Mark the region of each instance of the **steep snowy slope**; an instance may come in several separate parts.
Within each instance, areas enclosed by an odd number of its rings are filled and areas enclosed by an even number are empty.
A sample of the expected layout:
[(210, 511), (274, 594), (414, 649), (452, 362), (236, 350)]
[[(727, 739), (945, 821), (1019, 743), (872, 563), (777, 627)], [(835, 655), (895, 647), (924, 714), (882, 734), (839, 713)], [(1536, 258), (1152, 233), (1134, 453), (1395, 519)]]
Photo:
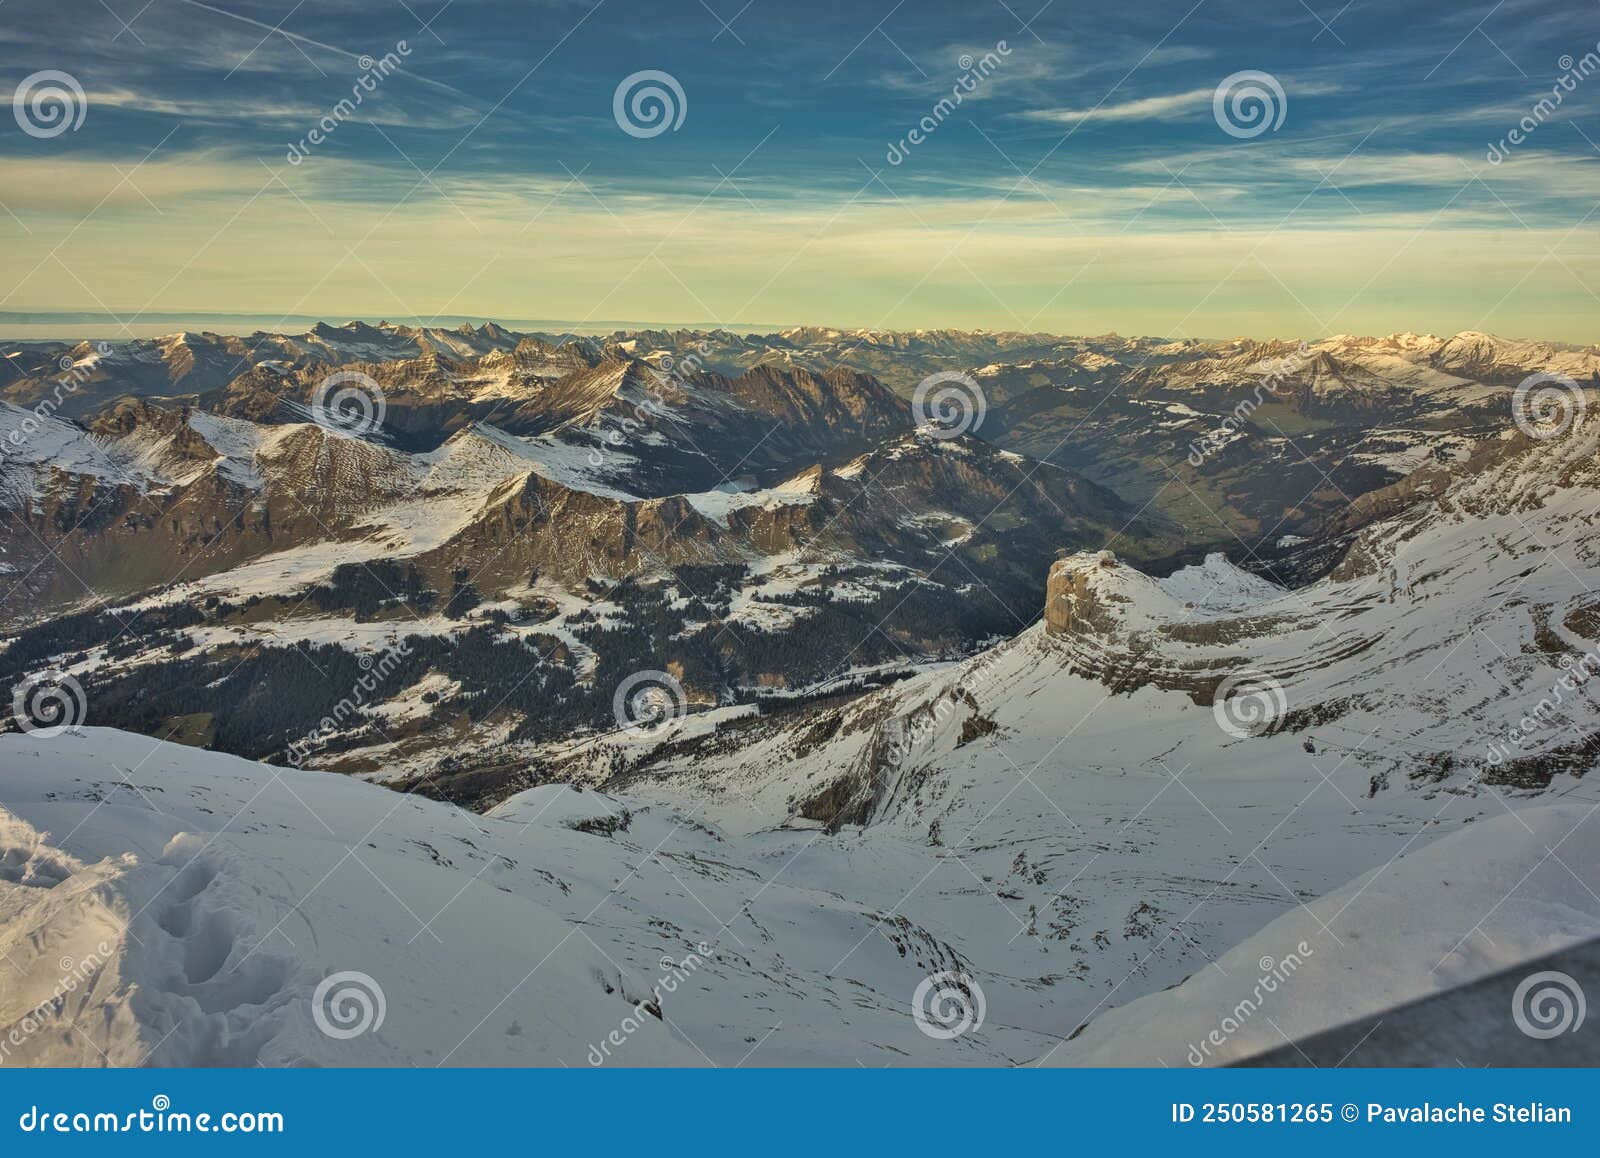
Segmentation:
[[(1512, 966), (1600, 935), (1600, 898), (1583, 885), (1600, 879), (1600, 809), (1590, 800), (1575, 800), (1494, 818), (1386, 863), (1271, 923), (1175, 988), (1141, 998), (1093, 1020), (1082, 1033), (1043, 1056), (1041, 1065), (1227, 1065), (1339, 1025), (1466, 984)], [(1509, 1004), (1493, 1011), (1496, 1021), (1480, 1027), (1484, 1037), (1518, 1035)]]

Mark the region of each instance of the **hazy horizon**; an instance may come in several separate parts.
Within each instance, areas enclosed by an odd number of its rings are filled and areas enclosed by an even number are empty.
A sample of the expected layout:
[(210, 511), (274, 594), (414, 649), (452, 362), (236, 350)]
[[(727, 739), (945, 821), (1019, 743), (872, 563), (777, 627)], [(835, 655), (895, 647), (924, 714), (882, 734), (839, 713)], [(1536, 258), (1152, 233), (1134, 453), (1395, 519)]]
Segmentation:
[[(1006, 328), (947, 326), (874, 327), (811, 321), (729, 324), (701, 321), (599, 319), (585, 322), (556, 318), (521, 318), (448, 315), (432, 318), (379, 315), (351, 316), (294, 315), (286, 317), (267, 312), (216, 313), (177, 311), (151, 313), (138, 322), (119, 321), (114, 313), (63, 311), (14, 315), (43, 320), (12, 323), (6, 313), (0, 311), (0, 341), (128, 341), (188, 332), (240, 336), (255, 332), (296, 335), (319, 325), (342, 326), (354, 323), (450, 329), (491, 324), (520, 333), (567, 333), (593, 335), (651, 330), (712, 332), (719, 329), (743, 335), (763, 336), (799, 328), (888, 333), (923, 333), (941, 331), (996, 334), (1027, 333), (1066, 338), (1117, 337), (1146, 340), (1177, 340), (1174, 336), (1115, 327), (1102, 331), (1049, 329), (1022, 331)], [(1206, 342), (1244, 341), (1315, 341), (1339, 335), (1311, 335), (1300, 333), (1185, 334), (1184, 339)], [(1349, 336), (1373, 339), (1406, 332), (1444, 337), (1477, 330), (1473, 326), (1430, 330), (1401, 325), (1378, 332), (1342, 331)], [(1597, 342), (1569, 341), (1537, 333), (1518, 333), (1484, 330), (1496, 337), (1516, 341), (1537, 341), (1575, 348), (1594, 347)]]

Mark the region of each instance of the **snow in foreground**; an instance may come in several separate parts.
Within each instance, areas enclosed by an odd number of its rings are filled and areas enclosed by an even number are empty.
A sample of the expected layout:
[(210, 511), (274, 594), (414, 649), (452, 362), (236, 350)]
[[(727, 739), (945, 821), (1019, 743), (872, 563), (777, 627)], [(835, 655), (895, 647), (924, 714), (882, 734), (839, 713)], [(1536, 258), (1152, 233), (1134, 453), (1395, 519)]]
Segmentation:
[[(916, 987), (930, 973), (1003, 959), (1003, 945), (953, 944), (904, 917), (783, 876), (798, 847), (822, 856), (835, 838), (793, 832), (772, 843), (724, 834), (678, 811), (561, 787), (535, 788), (483, 816), (323, 773), (279, 769), (100, 728), (53, 737), (0, 736), (0, 1046), (5, 1064), (138, 1065), (979, 1063), (1181, 1063), (1257, 983), (1266, 958), (1302, 957), (1291, 976), (1205, 1060), (1225, 1060), (1469, 978), (1600, 932), (1600, 900), (1574, 882), (1600, 869), (1593, 805), (1573, 799), (1473, 823), (1277, 920), (1181, 986), (1106, 1012), (1071, 1042), (1035, 1026), (1003, 978), (974, 969), (990, 994), (986, 1023), (955, 1039), (925, 1033), (911, 1013)], [(1050, 988), (1019, 984), (1046, 1008)]]
[[(1209, 1065), (1236, 1061), (1411, 1000), (1427, 997), (1600, 935), (1600, 899), (1580, 883), (1600, 874), (1600, 816), (1593, 805), (1574, 801), (1501, 816), (1445, 838), (1282, 916), (1176, 988), (1147, 996), (1104, 1015), (1045, 1059), (1045, 1065)], [(1505, 1034), (1519, 1033), (1509, 1007), (1502, 1011)]]

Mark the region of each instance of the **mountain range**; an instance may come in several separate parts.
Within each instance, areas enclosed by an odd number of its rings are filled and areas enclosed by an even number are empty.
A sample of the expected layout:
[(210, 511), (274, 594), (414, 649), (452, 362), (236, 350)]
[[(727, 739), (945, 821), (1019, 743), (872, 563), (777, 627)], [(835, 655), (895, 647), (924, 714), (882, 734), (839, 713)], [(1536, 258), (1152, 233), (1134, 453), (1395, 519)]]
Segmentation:
[[(1411, 333), (1298, 342), (1210, 341), (946, 331), (627, 331), (600, 337), (350, 323), (300, 333), (13, 345), (0, 404), (0, 688), (17, 707), (0, 742), (0, 948), (30, 980), (0, 1007), (0, 1028), (34, 1010), (63, 954), (100, 964), (27, 1045), (27, 1061), (96, 1064), (1196, 1064), (1238, 1060), (1600, 935), (1592, 766), (1600, 747), (1600, 537), (1599, 347)], [(318, 1031), (322, 981), (352, 970), (381, 987), (389, 1018), (355, 1040)], [(1285, 991), (1202, 1049), (1266, 973)], [(924, 981), (964, 1026), (930, 1024)]]

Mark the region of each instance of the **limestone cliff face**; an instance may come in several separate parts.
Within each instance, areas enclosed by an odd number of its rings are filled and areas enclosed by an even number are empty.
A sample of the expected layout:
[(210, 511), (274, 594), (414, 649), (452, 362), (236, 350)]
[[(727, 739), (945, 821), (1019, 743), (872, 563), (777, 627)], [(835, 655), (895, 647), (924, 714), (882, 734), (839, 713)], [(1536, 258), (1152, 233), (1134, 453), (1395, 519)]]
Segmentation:
[(1048, 633), (1061, 636), (1090, 633), (1109, 634), (1115, 630), (1117, 619), (1113, 607), (1119, 597), (1106, 590), (1107, 584), (1093, 584), (1096, 571), (1110, 571), (1122, 566), (1111, 552), (1103, 551), (1089, 559), (1082, 555), (1060, 560), (1053, 565), (1048, 575), (1044, 619)]
[(1165, 689), (1195, 690), (1192, 675), (1175, 667), (1162, 650), (1161, 622), (1177, 618), (1182, 608), (1149, 577), (1118, 561), (1111, 552), (1082, 552), (1057, 561), (1048, 574), (1044, 617), (1046, 634), (1058, 642), (1072, 670), (1086, 678), (1097, 680), (1116, 692), (1131, 692), (1150, 683)]
[[(1228, 675), (1247, 665), (1248, 655), (1263, 637), (1305, 625), (1281, 608), (1282, 591), (1233, 567), (1217, 554), (1183, 580), (1155, 580), (1106, 551), (1079, 553), (1057, 561), (1048, 574), (1044, 629), (1072, 670), (1121, 694), (1147, 686), (1187, 693), (1196, 703), (1209, 704)], [(1330, 645), (1325, 655), (1305, 658), (1301, 667), (1318, 667), (1370, 646), (1370, 640), (1358, 638)]]

